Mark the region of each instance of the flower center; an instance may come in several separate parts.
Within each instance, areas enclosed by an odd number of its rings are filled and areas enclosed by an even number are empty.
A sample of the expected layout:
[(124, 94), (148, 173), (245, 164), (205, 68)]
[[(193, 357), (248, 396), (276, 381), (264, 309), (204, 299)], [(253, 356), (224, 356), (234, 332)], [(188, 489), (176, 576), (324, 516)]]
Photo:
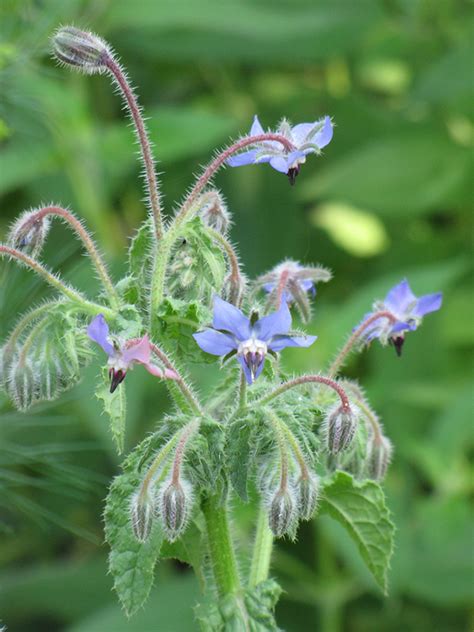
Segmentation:
[(245, 362), (251, 373), (253, 379), (254, 379), (258, 370), (264, 361), (267, 351), (267, 344), (259, 339), (252, 338), (240, 343), (238, 349), (238, 355), (243, 357)]

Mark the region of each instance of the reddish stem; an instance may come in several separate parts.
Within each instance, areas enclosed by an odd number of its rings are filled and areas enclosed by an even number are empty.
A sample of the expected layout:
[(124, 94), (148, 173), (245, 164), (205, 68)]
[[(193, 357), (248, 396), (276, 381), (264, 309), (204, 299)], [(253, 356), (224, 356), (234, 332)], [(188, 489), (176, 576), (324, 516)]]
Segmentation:
[(341, 405), (343, 412), (350, 412), (350, 404), (346, 393), (342, 387), (335, 381), (328, 377), (317, 375), (305, 375), (286, 382), (264, 397), (254, 402), (254, 405), (259, 405), (264, 404), (277, 397), (286, 391), (294, 387), (307, 383), (320, 383), (325, 385), (334, 390), (338, 395), (341, 401)]
[(350, 336), (346, 343), (336, 357), (329, 369), (328, 373), (332, 378), (338, 373), (350, 351), (359, 338), (368, 327), (377, 320), (381, 318), (387, 318), (393, 325), (398, 319), (390, 311), (383, 310), (374, 313), (359, 325)]

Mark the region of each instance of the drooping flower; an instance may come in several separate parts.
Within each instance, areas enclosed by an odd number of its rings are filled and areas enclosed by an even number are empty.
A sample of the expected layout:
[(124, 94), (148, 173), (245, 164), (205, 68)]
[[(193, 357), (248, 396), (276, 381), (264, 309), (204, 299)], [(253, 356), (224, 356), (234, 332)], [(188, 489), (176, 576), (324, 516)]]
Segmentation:
[(214, 312), (212, 328), (193, 334), (198, 345), (206, 352), (218, 356), (224, 356), (235, 353), (241, 365), (248, 383), (252, 384), (262, 371), (267, 353), (280, 351), (286, 347), (308, 347), (316, 340), (316, 336), (309, 336), (293, 335), (288, 333), (291, 326), (291, 316), (287, 303), (283, 302), (277, 311), (254, 322), (249, 319), (235, 306), (215, 295), (214, 300)]
[(376, 319), (367, 329), (364, 333), (364, 341), (369, 342), (375, 338), (379, 338), (383, 344), (388, 342), (394, 345), (397, 355), (401, 355), (402, 348), (406, 331), (415, 331), (421, 323), (424, 316), (429, 313), (439, 310), (442, 304), (442, 292), (416, 297), (413, 293), (406, 278), (390, 290), (384, 300), (374, 303), (373, 311), (367, 315), (366, 319), (375, 313), (381, 311), (389, 311), (396, 319), (395, 323), (386, 318)]
[[(262, 141), (250, 146), (249, 150), (230, 157), (227, 161), (228, 165), (234, 167), (252, 164), (267, 163), (276, 170), (288, 175), (290, 184), (294, 184), (301, 166), (306, 160), (307, 155), (313, 153), (319, 154), (324, 147), (331, 141), (333, 134), (333, 126), (329, 115), (312, 123), (302, 123), (292, 126), (284, 119), (273, 133), (284, 136), (294, 148), (290, 150), (277, 141)], [(266, 134), (256, 114), (250, 132), (250, 136)]]
[(294, 302), (299, 312), (301, 317), (304, 322), (308, 321), (311, 315), (311, 309), (308, 295), (312, 295), (313, 299), (316, 294), (316, 283), (322, 281), (326, 282), (330, 280), (332, 276), (330, 271), (322, 267), (302, 266), (296, 261), (288, 260), (279, 264), (269, 272), (263, 275), (256, 280), (256, 285), (260, 287), (269, 294), (269, 303), (279, 304), (281, 300), (285, 301), (291, 306)]
[(135, 339), (124, 341), (111, 337), (109, 333), (109, 327), (102, 313), (92, 320), (87, 329), (87, 333), (90, 339), (99, 344), (108, 356), (109, 375), (111, 380), (110, 392), (113, 393), (126, 376), (127, 370), (137, 363), (143, 365), (149, 373), (161, 378), (176, 379), (178, 374), (168, 369), (163, 370), (151, 363), (151, 349), (147, 334), (139, 339)]

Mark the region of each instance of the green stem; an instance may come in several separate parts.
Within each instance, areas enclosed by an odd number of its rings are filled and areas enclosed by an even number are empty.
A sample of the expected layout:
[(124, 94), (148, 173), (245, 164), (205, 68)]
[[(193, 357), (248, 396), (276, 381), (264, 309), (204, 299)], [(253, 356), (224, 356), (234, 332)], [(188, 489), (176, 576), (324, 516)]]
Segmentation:
[(84, 311), (95, 315), (101, 313), (110, 318), (115, 318), (115, 312), (109, 308), (99, 305), (88, 300), (80, 293), (67, 285), (55, 275), (50, 272), (36, 260), (30, 257), (22, 252), (4, 245), (0, 245), (0, 256), (5, 256), (13, 258), (22, 263), (34, 271), (46, 281), (50, 285), (55, 289), (80, 306)]
[(269, 571), (273, 546), (273, 535), (268, 525), (268, 516), (262, 504), (260, 505), (257, 520), (257, 524), (251, 565), (249, 577), (249, 587), (251, 588), (268, 578)]
[(239, 392), (239, 404), (238, 408), (237, 413), (239, 413), (244, 410), (247, 406), (247, 383), (245, 375), (243, 370), (241, 369), (240, 375)]
[(225, 504), (220, 504), (220, 500), (219, 496), (212, 496), (204, 500), (202, 504), (202, 509), (205, 519), (208, 541), (209, 553), (216, 585), (219, 595), (222, 597), (239, 591), (241, 586), (233, 544), (230, 533), (227, 508)]

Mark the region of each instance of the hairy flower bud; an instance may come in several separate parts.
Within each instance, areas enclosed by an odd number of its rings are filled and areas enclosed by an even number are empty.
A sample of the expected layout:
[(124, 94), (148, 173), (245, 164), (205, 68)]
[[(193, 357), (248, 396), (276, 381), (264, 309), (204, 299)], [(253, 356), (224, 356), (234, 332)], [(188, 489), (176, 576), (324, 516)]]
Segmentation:
[(368, 449), (368, 453), (367, 464), (369, 477), (380, 482), (385, 477), (391, 458), (393, 450), (391, 442), (383, 435), (371, 437)]
[(59, 28), (52, 39), (54, 56), (61, 62), (83, 72), (90, 74), (101, 73), (106, 70), (106, 60), (111, 57), (111, 52), (106, 42), (96, 35), (90, 32), (83, 31), (71, 26)]
[(191, 496), (189, 484), (186, 481), (176, 482), (171, 481), (163, 486), (164, 491), (161, 492), (160, 509), (164, 530), (168, 540), (172, 542), (178, 539), (185, 530), (189, 513), (189, 509), (191, 502)]
[(151, 532), (155, 511), (154, 503), (153, 500), (148, 493), (142, 494), (141, 492), (137, 492), (132, 498), (130, 509), (132, 529), (137, 540), (144, 543), (148, 538)]
[(226, 233), (230, 225), (230, 217), (226, 205), (220, 192), (216, 191), (212, 191), (202, 197), (207, 199), (204, 204), (200, 209), (199, 214), (204, 224), (212, 228), (222, 234)]
[(347, 449), (350, 445), (354, 437), (357, 426), (357, 418), (352, 408), (344, 408), (341, 404), (329, 411), (324, 422), (327, 439), (327, 446), (330, 453), (336, 454)]
[(34, 402), (37, 395), (37, 382), (35, 376), (35, 370), (29, 362), (15, 359), (10, 368), (8, 383), (8, 392), (16, 407), (20, 410), (27, 410)]
[(288, 488), (280, 488), (274, 496), (269, 509), (269, 526), (271, 530), (276, 537), (281, 537), (290, 531), (294, 525), (296, 514), (296, 509), (294, 500)]
[(298, 503), (299, 517), (303, 520), (311, 520), (316, 510), (319, 497), (319, 479), (314, 475), (310, 474), (304, 478), (300, 478), (298, 485), (298, 495), (299, 493)]
[(7, 242), (11, 247), (21, 251), (35, 258), (41, 251), (45, 242), (49, 229), (50, 223), (47, 218), (38, 216), (38, 209), (23, 213), (13, 225), (7, 238)]

